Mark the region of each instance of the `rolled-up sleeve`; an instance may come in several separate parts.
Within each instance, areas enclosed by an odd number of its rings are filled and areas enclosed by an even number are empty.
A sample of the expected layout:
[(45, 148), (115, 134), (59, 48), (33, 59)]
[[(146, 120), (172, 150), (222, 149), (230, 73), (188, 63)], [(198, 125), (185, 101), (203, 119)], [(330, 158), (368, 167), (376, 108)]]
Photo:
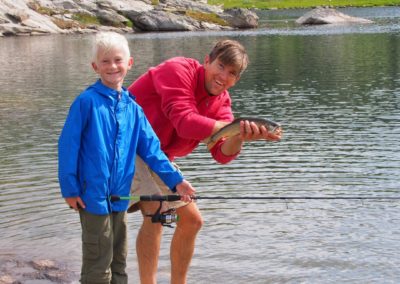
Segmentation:
[(230, 162), (236, 158), (240, 153), (241, 150), (240, 150), (236, 153), (232, 155), (226, 155), (223, 153), (221, 148), (223, 144), (225, 141), (225, 139), (220, 139), (210, 150), (210, 152), (212, 156), (218, 163), (222, 164), (226, 164)]

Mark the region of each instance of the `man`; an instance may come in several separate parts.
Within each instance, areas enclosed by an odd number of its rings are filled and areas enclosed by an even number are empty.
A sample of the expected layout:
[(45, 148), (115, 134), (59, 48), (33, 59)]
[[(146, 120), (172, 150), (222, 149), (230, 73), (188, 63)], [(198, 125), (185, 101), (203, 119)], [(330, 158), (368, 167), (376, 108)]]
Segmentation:
[[(202, 140), (206, 143), (209, 137), (234, 119), (231, 107), (231, 100), (227, 90), (235, 85), (248, 64), (248, 57), (244, 47), (234, 40), (221, 40), (215, 46), (209, 55), (205, 56), (203, 65), (194, 59), (181, 57), (172, 58), (150, 69), (133, 83), (128, 89), (137, 99), (138, 104), (142, 106), (147, 117), (161, 142), (161, 147), (171, 161), (178, 157), (186, 156), (194, 150)], [(180, 219), (177, 225), (171, 244), (171, 284), (186, 284), (186, 277), (194, 249), (196, 236), (203, 223), (201, 215), (195, 203), (185, 203), (180, 201), (164, 203), (163, 210), (175, 208)], [(148, 215), (154, 214), (160, 204), (156, 202), (141, 202), (131, 206), (130, 211), (140, 208), (144, 217), (144, 221), (138, 234), (136, 246), (139, 266), (140, 279), (142, 284), (153, 284), (157, 282), (156, 276), (162, 229), (162, 225), (153, 223)], [(256, 124), (248, 121), (242, 121), (240, 135), (206, 144), (214, 160), (222, 164), (232, 161), (240, 152), (243, 142), (263, 139), (274, 141), (281, 139), (281, 132), (269, 133), (264, 126), (259, 128)], [(149, 194), (168, 194), (167, 188), (153, 172), (139, 159), (135, 176), (135, 181), (132, 186), (131, 193), (136, 195)]]

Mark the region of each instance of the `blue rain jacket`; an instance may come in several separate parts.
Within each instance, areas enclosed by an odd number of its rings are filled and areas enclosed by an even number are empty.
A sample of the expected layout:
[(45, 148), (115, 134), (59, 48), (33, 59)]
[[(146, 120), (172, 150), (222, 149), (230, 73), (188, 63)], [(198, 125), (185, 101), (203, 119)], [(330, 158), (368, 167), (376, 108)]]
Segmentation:
[(75, 99), (71, 106), (59, 139), (58, 149), (59, 153), (59, 167), (58, 172), (60, 185), (63, 198), (80, 196), (86, 205), (86, 210), (92, 214), (103, 215), (127, 210), (129, 201), (125, 200), (111, 202), (109, 198), (111, 195), (130, 196), (130, 188), (135, 169), (135, 155), (139, 155), (149, 166), (165, 183), (168, 187), (172, 189), (183, 180), (182, 175), (173, 166), (160, 148), (160, 142), (146, 118), (142, 109), (125, 88), (120, 92), (103, 85), (99, 79), (97, 82), (89, 87)]

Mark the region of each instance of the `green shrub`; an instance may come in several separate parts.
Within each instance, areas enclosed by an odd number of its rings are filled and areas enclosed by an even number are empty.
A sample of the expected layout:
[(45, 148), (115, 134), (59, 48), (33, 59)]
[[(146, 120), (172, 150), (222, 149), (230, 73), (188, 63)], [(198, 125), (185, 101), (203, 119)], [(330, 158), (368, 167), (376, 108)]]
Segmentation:
[(41, 6), (37, 1), (30, 1), (32, 2), (28, 2), (27, 5), (29, 8), (43, 15), (53, 16), (53, 15), (57, 14), (56, 12), (49, 8)]
[(85, 25), (92, 25), (92, 24), (96, 25), (100, 25), (100, 23), (99, 19), (95, 16), (90, 15), (85, 13), (77, 13), (72, 16), (73, 21), (74, 20), (77, 21), (82, 24)]
[(223, 26), (228, 26), (228, 23), (217, 15), (218, 14), (210, 13), (205, 13), (191, 10), (187, 10), (189, 11), (186, 11), (185, 15), (197, 20), (202, 21), (210, 22)]
[(132, 27), (134, 26), (132, 21), (128, 19), (127, 23), (126, 21), (126, 26), (130, 28), (134, 28)]

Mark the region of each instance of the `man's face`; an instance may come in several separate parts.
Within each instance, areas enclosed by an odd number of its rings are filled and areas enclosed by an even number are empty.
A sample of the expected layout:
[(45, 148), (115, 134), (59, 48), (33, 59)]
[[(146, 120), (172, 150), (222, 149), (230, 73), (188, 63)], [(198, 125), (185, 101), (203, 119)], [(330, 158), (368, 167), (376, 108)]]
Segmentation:
[(238, 70), (234, 66), (228, 65), (223, 64), (218, 58), (211, 62), (208, 55), (207, 55), (204, 62), (205, 74), (205, 87), (207, 92), (211, 95), (219, 95), (224, 91), (234, 86), (240, 77), (240, 70)]

